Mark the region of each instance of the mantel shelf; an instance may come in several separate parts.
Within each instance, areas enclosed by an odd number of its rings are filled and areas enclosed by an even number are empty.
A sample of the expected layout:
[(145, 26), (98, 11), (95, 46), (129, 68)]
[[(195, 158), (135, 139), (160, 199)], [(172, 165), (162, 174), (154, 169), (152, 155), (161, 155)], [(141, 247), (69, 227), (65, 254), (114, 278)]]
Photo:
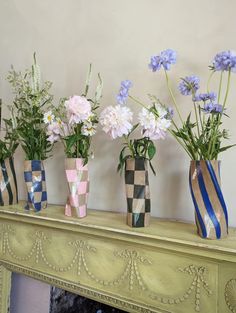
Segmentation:
[[(64, 214), (64, 207), (57, 205), (49, 205), (48, 208), (38, 213), (24, 210), (23, 204), (6, 207), (0, 207), (0, 216), (3, 218), (8, 218), (17, 221), (19, 220), (28, 223), (43, 225), (47, 222), (53, 227), (70, 229), (74, 231), (82, 231), (86, 229), (91, 229), (95, 231), (103, 232), (104, 236), (109, 236), (111, 234), (122, 234), (126, 235), (126, 238), (131, 237), (135, 238), (137, 241), (143, 239), (147, 241), (150, 240), (154, 240), (191, 246), (208, 250), (231, 253), (236, 257), (236, 228), (229, 228), (229, 237), (219, 240), (209, 240), (203, 239), (197, 235), (195, 225), (191, 223), (187, 223), (180, 221), (168, 219), (163, 219), (152, 217), (150, 226), (142, 228), (132, 228), (126, 225), (126, 214), (112, 211), (105, 211), (90, 209), (86, 218), (81, 219), (66, 217)], [(109, 235), (105, 234), (110, 233)]]
[(50, 204), (48, 208), (38, 213), (24, 211), (23, 202), (16, 206), (0, 207), (0, 313), (7, 313), (7, 302), (3, 300), (9, 287), (10, 272), (19, 272), (48, 283), (120, 308), (128, 312), (157, 313), (192, 313), (196, 312), (211, 313), (236, 312), (236, 293), (236, 228), (231, 228), (227, 239), (217, 240), (204, 240), (197, 235), (195, 225), (171, 220), (152, 218), (150, 227), (142, 228), (131, 228), (126, 225), (126, 214), (108, 211), (89, 210), (86, 218), (81, 219), (64, 217), (64, 207)]

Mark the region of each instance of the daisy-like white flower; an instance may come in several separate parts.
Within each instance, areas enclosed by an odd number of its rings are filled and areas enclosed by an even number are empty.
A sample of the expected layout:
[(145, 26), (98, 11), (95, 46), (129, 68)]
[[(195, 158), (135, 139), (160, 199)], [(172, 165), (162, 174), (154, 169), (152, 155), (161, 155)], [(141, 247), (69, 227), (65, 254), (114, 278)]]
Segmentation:
[(54, 122), (55, 118), (54, 114), (51, 112), (53, 111), (49, 111), (45, 113), (43, 119), (44, 123), (47, 124), (52, 124), (50, 123)]
[(124, 135), (128, 135), (132, 128), (132, 122), (133, 114), (129, 108), (125, 106), (115, 105), (117, 106), (109, 106), (102, 111), (100, 117), (100, 122), (105, 133), (109, 134), (113, 139), (118, 138), (116, 137), (121, 137)]
[(96, 132), (96, 125), (91, 122), (92, 121), (86, 121), (88, 122), (84, 122), (84, 123), (81, 130), (82, 134), (86, 136), (93, 136)]
[(53, 143), (59, 140), (60, 138), (61, 130), (60, 126), (57, 122), (53, 121), (55, 122), (50, 123), (47, 128), (47, 136), (48, 136), (47, 140), (52, 143)]

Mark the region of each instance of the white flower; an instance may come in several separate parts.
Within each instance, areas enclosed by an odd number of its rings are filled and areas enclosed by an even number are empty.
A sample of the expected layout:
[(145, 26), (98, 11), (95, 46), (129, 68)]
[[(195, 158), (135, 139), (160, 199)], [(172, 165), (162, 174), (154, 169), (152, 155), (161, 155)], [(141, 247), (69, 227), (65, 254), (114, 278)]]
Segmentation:
[(132, 122), (133, 114), (129, 108), (125, 106), (115, 105), (117, 106), (109, 106), (103, 110), (100, 116), (100, 122), (105, 133), (109, 134), (113, 139), (118, 138), (116, 137), (121, 137), (124, 135), (128, 135), (132, 128), (133, 127), (131, 123)]
[[(139, 114), (139, 121), (142, 128), (142, 136), (144, 137), (148, 137), (152, 140), (165, 139), (167, 130), (171, 125), (171, 121), (163, 117), (162, 118), (158, 117), (155, 117), (155, 115), (147, 109), (143, 108), (141, 112)], [(164, 117), (167, 114), (165, 113)]]
[(86, 136), (91, 136), (95, 134), (96, 132), (96, 125), (94, 124), (90, 121), (88, 121), (84, 122), (84, 123), (81, 130), (82, 134)]
[(45, 113), (43, 119), (44, 123), (47, 124), (52, 124), (50, 123), (54, 122), (55, 117), (52, 113), (52, 111), (49, 111)]
[(141, 112), (139, 114), (138, 118), (141, 126), (146, 129), (150, 129), (155, 128), (156, 123), (156, 119), (154, 114), (147, 109), (145, 108), (143, 108)]
[(65, 105), (70, 124), (77, 124), (82, 122), (88, 119), (91, 115), (91, 105), (90, 103), (85, 97), (81, 96), (73, 95), (75, 96), (70, 97), (70, 99), (66, 101), (65, 100)]
[(157, 113), (159, 117), (159, 118), (163, 118), (167, 115), (168, 111), (167, 112), (166, 108), (159, 104), (155, 104), (155, 106)]

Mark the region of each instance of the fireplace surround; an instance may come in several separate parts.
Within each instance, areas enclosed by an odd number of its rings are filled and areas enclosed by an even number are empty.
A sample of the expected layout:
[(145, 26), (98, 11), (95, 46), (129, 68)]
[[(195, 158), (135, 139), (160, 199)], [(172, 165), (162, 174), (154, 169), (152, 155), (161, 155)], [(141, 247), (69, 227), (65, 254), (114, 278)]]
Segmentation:
[(217, 241), (208, 241), (197, 236), (194, 225), (180, 222), (152, 218), (150, 227), (146, 228), (134, 229), (126, 225), (125, 214), (93, 210), (89, 210), (88, 217), (80, 220), (63, 216), (63, 207), (53, 205), (39, 213), (24, 212), (23, 205), (19, 205), (0, 208), (0, 313), (8, 313), (9, 301), (11, 272), (17, 272), (45, 282), (52, 285), (129, 312), (156, 313), (192, 313), (196, 312), (209, 313), (236, 312), (236, 229), (230, 228), (228, 239)]

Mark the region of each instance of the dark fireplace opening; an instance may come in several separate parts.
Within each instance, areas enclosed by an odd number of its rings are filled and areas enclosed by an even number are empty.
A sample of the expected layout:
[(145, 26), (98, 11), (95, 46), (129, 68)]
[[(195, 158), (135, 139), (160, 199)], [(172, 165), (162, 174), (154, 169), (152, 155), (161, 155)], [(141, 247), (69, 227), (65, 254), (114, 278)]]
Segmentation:
[(61, 289), (56, 287), (51, 287), (50, 300), (50, 309), (49, 313), (126, 313), (126, 311), (111, 307), (107, 305), (98, 302), (72, 293)]

